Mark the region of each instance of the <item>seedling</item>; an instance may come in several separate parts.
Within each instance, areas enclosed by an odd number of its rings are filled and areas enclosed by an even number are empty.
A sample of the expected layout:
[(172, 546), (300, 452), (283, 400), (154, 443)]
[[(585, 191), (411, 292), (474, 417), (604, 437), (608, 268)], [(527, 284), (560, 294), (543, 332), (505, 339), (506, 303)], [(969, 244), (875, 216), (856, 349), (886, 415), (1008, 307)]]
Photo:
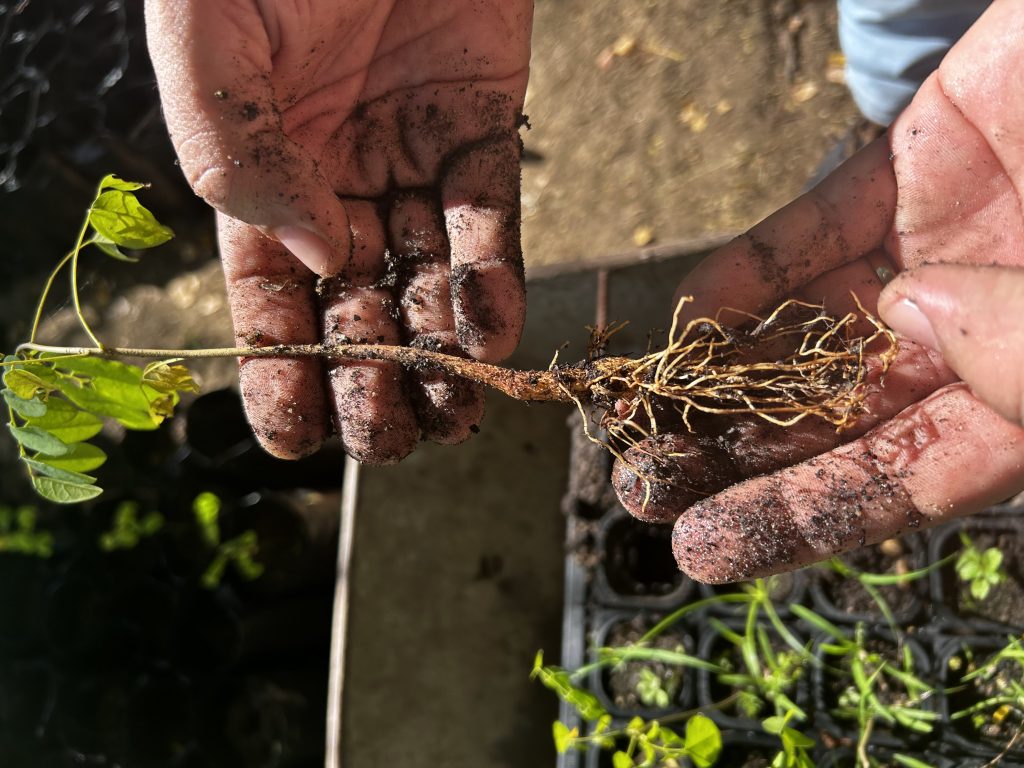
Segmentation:
[(21, 506), (15, 509), (2, 505), (0, 509), (0, 551), (44, 558), (51, 557), (53, 549), (53, 535), (46, 531), (36, 531), (37, 511), (31, 506)]
[[(819, 307), (790, 300), (765, 317), (745, 315), (754, 327), (746, 332), (729, 329), (716, 318), (702, 318), (682, 324), (676, 312), (665, 349), (635, 358), (600, 356), (604, 341), (615, 329), (597, 329), (588, 360), (572, 365), (553, 365), (546, 371), (516, 371), (423, 349), (382, 345), (285, 345), (196, 350), (107, 347), (101, 343), (82, 315), (78, 281), (79, 256), (90, 246), (117, 260), (134, 260), (121, 249), (147, 249), (167, 241), (174, 234), (139, 203), (134, 193), (145, 185), (108, 176), (102, 179), (73, 249), (62, 258), (48, 278), (37, 307), (29, 341), (3, 362), (10, 427), (35, 489), (49, 500), (68, 503), (92, 499), (101, 492), (90, 473), (106, 460), (101, 451), (86, 442), (99, 431), (104, 417), (113, 419), (130, 429), (153, 429), (172, 413), (181, 392), (196, 390), (180, 359), (206, 357), (301, 357), (393, 361), (410, 368), (439, 370), (483, 383), (522, 401), (567, 401), (582, 409), (591, 404), (604, 410), (605, 445), (616, 454), (659, 431), (657, 411), (668, 405), (689, 425), (693, 411), (715, 414), (754, 413), (776, 424), (791, 425), (809, 416), (818, 416), (842, 429), (861, 413), (868, 390), (867, 349), (878, 341), (881, 371), (887, 370), (897, 351), (895, 336), (865, 311), (875, 330), (865, 337), (856, 333), (857, 313), (832, 318)], [(94, 347), (55, 347), (35, 343), (42, 314), (56, 276), (69, 267), (75, 313)], [(157, 360), (143, 369), (114, 360), (131, 357)], [(756, 351), (766, 346), (773, 349), (767, 362)], [(790, 351), (778, 356), (779, 345)]]
[(815, 746), (815, 741), (787, 724), (797, 715), (796, 710), (790, 710), (782, 716), (773, 716), (763, 721), (762, 726), (765, 732), (779, 737), (782, 748), (772, 760), (771, 768), (816, 768), (813, 760), (807, 751)]
[[(623, 728), (612, 728), (613, 719), (593, 694), (575, 685), (573, 679), (580, 671), (572, 674), (558, 667), (543, 665), (543, 652), (537, 652), (531, 676), (556, 693), (561, 700), (571, 705), (585, 722), (592, 725), (588, 734), (581, 734), (579, 727), (570, 728), (560, 721), (553, 723), (553, 735), (557, 752), (563, 753), (571, 749), (584, 751), (592, 746), (613, 752), (612, 759), (614, 768), (652, 768), (656, 766), (681, 766), (686, 758), (699, 768), (709, 768), (715, 764), (721, 751), (722, 744), (720, 731), (712, 720), (700, 712), (683, 712), (655, 721), (647, 721), (639, 717), (634, 718)], [(680, 735), (666, 724), (685, 721), (684, 733)]]
[(833, 557), (821, 563), (816, 567), (834, 572), (843, 578), (857, 581), (877, 605), (894, 636), (900, 635), (895, 618), (890, 607), (878, 587), (893, 585), (905, 585), (925, 577), (933, 571), (942, 568), (957, 556), (953, 554), (925, 567), (901, 573), (870, 573), (862, 571), (851, 566), (839, 557)]
[(959, 535), (963, 548), (956, 560), (955, 569), (960, 580), (969, 586), (970, 595), (974, 600), (981, 601), (987, 598), (992, 588), (1004, 582), (1008, 577), (1003, 565), (1003, 554), (997, 547), (991, 547), (983, 551), (979, 550), (964, 530)]
[(164, 526), (164, 517), (158, 512), (152, 511), (147, 513), (141, 520), (138, 515), (139, 505), (133, 501), (124, 501), (116, 507), (112, 528), (100, 536), (99, 545), (101, 549), (108, 552), (120, 549), (131, 549), (137, 546), (142, 539), (155, 535)]
[(961, 686), (969, 684), (984, 685), (988, 689), (997, 692), (974, 704), (951, 715), (952, 720), (968, 718), (980, 734), (989, 731), (1004, 733), (1012, 729), (1013, 734), (1004, 749), (1004, 755), (1016, 745), (1024, 735), (1024, 646), (1020, 638), (1010, 638), (1006, 646), (990, 656), (981, 665), (973, 666), (961, 679)]
[(264, 567), (254, 559), (258, 551), (258, 542), (256, 533), (250, 529), (227, 541), (222, 542), (219, 520), (221, 508), (221, 500), (213, 493), (205, 492), (197, 496), (193, 503), (193, 512), (205, 544), (214, 551), (213, 558), (202, 575), (201, 584), (208, 589), (215, 589), (221, 582), (229, 564), (233, 564), (236, 571), (244, 580), (253, 581), (263, 574)]
[(824, 654), (838, 661), (841, 675), (850, 682), (841, 693), (833, 714), (839, 719), (856, 720), (858, 727), (857, 757), (862, 768), (868, 768), (871, 764), (867, 750), (876, 722), (891, 727), (900, 726), (916, 733), (931, 733), (939, 713), (924, 708), (924, 702), (934, 694), (934, 688), (916, 675), (912, 650), (908, 645), (893, 645), (894, 659), (870, 646), (863, 624), (857, 624), (853, 638), (822, 617), (801, 606), (795, 605), (790, 608), (795, 614), (831, 638), (831, 642), (824, 642), (819, 645)]
[(663, 709), (668, 708), (675, 691), (673, 685), (670, 691), (662, 684), (662, 679), (647, 666), (639, 671), (639, 679), (636, 685), (636, 691), (640, 700), (645, 706)]

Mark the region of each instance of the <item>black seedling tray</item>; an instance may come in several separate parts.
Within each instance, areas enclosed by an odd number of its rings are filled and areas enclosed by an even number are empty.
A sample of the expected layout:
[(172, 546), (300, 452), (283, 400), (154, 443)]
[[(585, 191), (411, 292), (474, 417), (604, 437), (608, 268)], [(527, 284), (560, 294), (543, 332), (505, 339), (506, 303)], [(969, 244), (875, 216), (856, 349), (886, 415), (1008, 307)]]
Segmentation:
[[(609, 485), (610, 461), (605, 451), (578, 436), (579, 423), (570, 423), (574, 440), (569, 487), (563, 506), (568, 520), (562, 657), (557, 663), (570, 671), (594, 660), (594, 649), (607, 644), (612, 624), (634, 622), (646, 626), (688, 603), (723, 592), (737, 591), (739, 586), (700, 586), (676, 570), (670, 546), (670, 528), (635, 522), (616, 501)], [(948, 661), (966, 644), (982, 654), (1004, 646), (1010, 634), (1024, 632), (1024, 609), (1004, 618), (965, 613), (959, 602), (955, 569), (949, 564), (891, 594), (898, 627), (912, 647), (919, 675), (939, 689), (949, 682)], [(1024, 585), (1024, 527), (1020, 513), (1024, 501), (1012, 501), (975, 516), (901, 539), (900, 552), (890, 543), (882, 553), (849, 557), (848, 564), (868, 572), (914, 570), (934, 563), (960, 547), (959, 531), (964, 529), (981, 549), (996, 544), (1004, 551), (1004, 563), (1011, 573), (1011, 606), (1017, 585)], [(970, 735), (970, 723), (952, 723), (948, 715), (957, 702), (941, 690), (924, 705), (941, 714), (931, 733), (924, 736), (898, 730), (873, 734), (869, 752), (884, 761), (901, 752), (941, 768), (979, 768), (1000, 753), (994, 744)], [(819, 631), (793, 619), (787, 606), (803, 604), (846, 631), (863, 622), (870, 637), (893, 637), (882, 615), (871, 604), (845, 605), (834, 589), (831, 572), (810, 567), (780, 579), (775, 586), (777, 610), (793, 633), (815, 645), (821, 642)], [(837, 768), (856, 765), (856, 723), (837, 721), (831, 711), (827, 668), (808, 667), (793, 696), (809, 715), (807, 724), (793, 724), (816, 739), (815, 764)], [(608, 692), (608, 672), (593, 672), (581, 684), (593, 691), (614, 718), (612, 727), (621, 728), (635, 715), (649, 720), (715, 702), (711, 673), (686, 670), (684, 686), (675, 693), (671, 708), (625, 707)], [(762, 732), (758, 720), (707, 710), (723, 731), (723, 753), (717, 765), (743, 768), (748, 758), (773, 757), (779, 742)], [(713, 617), (736, 629), (745, 606), (716, 605), (690, 613), (675, 626), (688, 643), (705, 660), (725, 643), (710, 624)], [(612, 765), (610, 751), (589, 750), (558, 755), (557, 768), (601, 768)], [(563, 703), (559, 717), (568, 727), (588, 731), (574, 710)], [(1008, 768), (1024, 768), (1024, 752), (1015, 748), (999, 764)]]

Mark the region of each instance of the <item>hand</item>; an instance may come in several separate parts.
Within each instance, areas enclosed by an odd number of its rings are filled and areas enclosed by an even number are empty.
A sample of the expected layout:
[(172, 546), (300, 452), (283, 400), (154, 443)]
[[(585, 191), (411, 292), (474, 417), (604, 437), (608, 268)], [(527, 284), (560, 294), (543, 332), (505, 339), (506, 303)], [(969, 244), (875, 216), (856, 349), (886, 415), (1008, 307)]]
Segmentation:
[[(898, 358), (853, 429), (837, 435), (829, 425), (805, 421), (787, 430), (750, 417), (726, 422), (709, 419), (700, 435), (679, 431), (627, 453), (627, 464), (617, 463), (613, 482), (624, 505), (640, 518), (674, 522), (673, 548), (680, 567), (701, 582), (726, 582), (792, 569), (852, 548), (980, 510), (1024, 489), (1024, 431), (1019, 427), (1021, 382), (1020, 268), (1024, 266), (1024, 143), (1024, 93), (1018, 83), (1024, 62), (1024, 8), (1011, 0), (998, 0), (955, 47), (884, 138), (867, 147), (814, 189), (711, 256), (683, 281), (678, 294), (697, 297), (680, 311), (688, 318), (714, 314), (723, 305), (757, 313), (791, 296), (822, 303), (834, 313), (850, 310), (849, 291), (908, 331), (910, 323), (899, 318), (899, 296), (910, 296), (931, 323), (938, 345), (918, 329), (901, 341)], [(977, 290), (989, 290), (987, 311), (960, 325), (954, 297), (974, 307)], [(643, 486), (629, 465), (654, 479), (646, 507)], [(880, 300), (881, 279), (901, 270), (914, 270), (896, 279)], [(989, 358), (969, 361), (967, 340), (972, 339)], [(994, 287), (995, 276), (1013, 274), (1014, 282)], [(966, 271), (972, 279), (954, 287), (949, 281)], [(915, 269), (933, 261), (961, 266)], [(970, 265), (1006, 266), (996, 273)]]
[[(169, 128), (185, 174), (194, 190), (218, 210), (218, 229), (236, 337), (244, 345), (351, 341), (419, 345), (494, 362), (506, 357), (517, 345), (526, 309), (519, 237), (519, 129), (527, 76), (532, 5), (528, 0), (436, 3), (425, 0), (317, 0), (301, 3), (278, 0), (146, 0), (147, 33)], [(405, 372), (394, 364), (372, 362), (328, 364), (309, 359), (246, 359), (240, 365), (241, 386), (249, 418), (263, 446), (276, 456), (295, 457), (314, 452), (330, 431), (329, 398), (346, 451), (363, 462), (390, 463), (408, 455), (421, 437), (448, 444), (465, 440), (483, 416), (483, 392), (478, 386), (430, 372)]]

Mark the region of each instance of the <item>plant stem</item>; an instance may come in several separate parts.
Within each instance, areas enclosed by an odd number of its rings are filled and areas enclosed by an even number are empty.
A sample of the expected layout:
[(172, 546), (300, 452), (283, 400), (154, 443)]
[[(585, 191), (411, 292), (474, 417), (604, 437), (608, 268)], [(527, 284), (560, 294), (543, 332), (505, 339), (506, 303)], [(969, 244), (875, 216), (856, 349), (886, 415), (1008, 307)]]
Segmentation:
[(30, 334), (30, 343), (34, 342), (48, 295), (57, 276), (66, 264), (75, 255), (75, 251), (71, 251), (65, 255), (50, 273), (38, 301)]
[(91, 329), (82, 312), (78, 286), (78, 263), (81, 251), (84, 246), (84, 240), (89, 224), (88, 217), (80, 233), (71, 257), (71, 279), (72, 297), (76, 315), (83, 329), (97, 347), (102, 349), (103, 345)]
[(333, 346), (318, 344), (279, 345), (258, 347), (234, 347), (191, 350), (117, 347), (61, 347), (29, 343), (18, 346), (18, 350), (60, 355), (114, 358), (128, 357), (162, 359), (293, 357), (306, 357), (393, 362), (414, 369), (439, 369), (492, 387), (517, 400), (572, 402), (574, 398), (587, 397), (587, 376), (584, 367), (566, 367), (543, 371), (521, 371), (423, 349), (386, 345), (342, 344)]

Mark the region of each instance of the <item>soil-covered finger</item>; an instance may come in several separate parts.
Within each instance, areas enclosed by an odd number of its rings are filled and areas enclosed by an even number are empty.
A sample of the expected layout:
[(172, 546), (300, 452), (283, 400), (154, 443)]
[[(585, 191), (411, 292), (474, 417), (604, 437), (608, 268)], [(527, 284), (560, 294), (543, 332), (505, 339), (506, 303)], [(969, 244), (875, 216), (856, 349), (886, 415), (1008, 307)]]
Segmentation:
[(624, 507), (640, 519), (671, 522), (694, 502), (742, 480), (768, 474), (826, 452), (855, 439), (940, 388), (956, 381), (956, 377), (932, 350), (905, 341), (890, 369), (883, 375), (878, 359), (867, 360), (869, 393), (863, 405), (865, 411), (848, 427), (842, 430), (811, 416), (791, 426), (780, 426), (755, 415), (705, 417), (688, 433), (680, 422), (662, 427), (677, 433), (646, 441), (625, 452), (625, 461), (616, 461), (612, 483)]
[[(397, 462), (413, 451), (419, 438), (417, 421), (408, 394), (404, 370), (397, 363), (369, 362), (335, 363), (329, 369), (330, 392), (340, 435), (347, 453), (362, 462), (373, 464), (388, 464)], [(393, 297), (387, 289), (374, 287), (360, 288), (347, 286), (343, 281), (334, 280), (320, 283), (324, 343), (400, 344), (401, 338)]]
[(518, 344), (525, 318), (525, 280), (520, 239), (519, 164), (520, 148), (515, 135), (479, 143), (451, 158), (445, 169), (442, 184), (442, 200), (451, 253), (451, 291), (456, 331), (460, 346), (473, 357), (488, 362), (497, 362), (508, 356)]
[(673, 533), (673, 548), (680, 568), (699, 581), (718, 583), (746, 579), (801, 567), (841, 552), (936, 524), (954, 516), (974, 513), (1024, 489), (1024, 430), (1006, 421), (975, 399), (964, 384), (952, 384), (861, 437), (830, 452), (771, 475), (750, 480), (694, 505), (677, 520)]
[(713, 439), (700, 439), (689, 433), (658, 435), (627, 450), (613, 465), (612, 485), (623, 507), (633, 516), (643, 521), (655, 523), (672, 523), (687, 508), (701, 499), (718, 492), (741, 479), (736, 473), (727, 455), (715, 445)]
[[(316, 343), (319, 337), (313, 274), (296, 262), (281, 245), (246, 224), (218, 216), (220, 244), (236, 341), (239, 346)], [(315, 452), (330, 431), (321, 363), (313, 359), (268, 359), (242, 358), (240, 362), (240, 386), (248, 419), (260, 443), (269, 453), (282, 458), (296, 458)]]
[[(396, 253), (397, 287), (402, 322), (410, 346), (461, 356), (468, 356), (458, 343), (451, 297), (449, 251), (445, 226), (437, 197), (423, 193), (407, 193), (394, 199), (389, 218), (391, 248)], [(410, 393), (424, 439), (444, 444), (463, 442), (474, 432), (483, 417), (484, 401), (483, 387), (460, 377), (425, 368), (409, 372)]]

